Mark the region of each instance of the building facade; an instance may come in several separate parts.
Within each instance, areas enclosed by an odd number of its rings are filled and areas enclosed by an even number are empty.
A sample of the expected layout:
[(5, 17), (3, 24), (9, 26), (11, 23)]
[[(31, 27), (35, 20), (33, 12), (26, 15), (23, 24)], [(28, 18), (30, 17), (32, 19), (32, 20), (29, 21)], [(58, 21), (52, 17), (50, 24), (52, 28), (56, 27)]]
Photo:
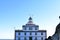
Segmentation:
[(24, 30), (15, 30), (15, 40), (45, 40), (46, 36), (47, 38), (46, 30), (39, 30), (39, 26), (33, 23), (32, 18), (30, 16), (28, 23), (27, 24), (22, 26), (22, 29)]

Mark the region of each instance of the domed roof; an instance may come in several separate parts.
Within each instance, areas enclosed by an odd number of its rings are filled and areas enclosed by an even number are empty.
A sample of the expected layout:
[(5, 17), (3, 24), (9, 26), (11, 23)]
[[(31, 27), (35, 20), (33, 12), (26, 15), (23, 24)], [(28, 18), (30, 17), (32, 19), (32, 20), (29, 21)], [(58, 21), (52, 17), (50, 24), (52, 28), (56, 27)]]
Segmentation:
[(30, 17), (29, 16), (29, 20), (27, 24), (33, 24), (32, 18)]

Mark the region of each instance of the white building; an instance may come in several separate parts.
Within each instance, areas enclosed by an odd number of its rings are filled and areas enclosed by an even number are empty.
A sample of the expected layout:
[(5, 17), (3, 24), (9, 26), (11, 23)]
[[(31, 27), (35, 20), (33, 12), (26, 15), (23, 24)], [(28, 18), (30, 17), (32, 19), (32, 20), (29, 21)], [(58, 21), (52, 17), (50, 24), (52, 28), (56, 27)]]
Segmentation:
[(45, 40), (46, 36), (47, 38), (46, 30), (39, 30), (39, 26), (34, 24), (31, 17), (30, 16), (28, 23), (27, 24), (22, 26), (23, 30), (15, 30), (15, 40)]

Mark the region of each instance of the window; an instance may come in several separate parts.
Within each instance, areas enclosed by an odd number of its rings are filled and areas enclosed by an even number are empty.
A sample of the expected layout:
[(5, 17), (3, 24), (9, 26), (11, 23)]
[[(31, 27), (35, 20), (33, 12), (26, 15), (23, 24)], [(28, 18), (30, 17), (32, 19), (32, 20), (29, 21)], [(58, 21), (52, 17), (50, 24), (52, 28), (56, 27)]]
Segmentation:
[(20, 32), (18, 32), (18, 35), (20, 35)]
[(26, 30), (26, 27), (24, 27), (24, 30)]
[(20, 37), (18, 37), (18, 40), (20, 40)]
[(26, 31), (25, 34), (26, 36)]
[(35, 27), (35, 30), (37, 30), (37, 27)]
[(30, 31), (30, 36), (32, 34)]
[(37, 37), (35, 37), (35, 40), (37, 40)]
[(41, 37), (41, 40), (43, 40), (43, 37)]
[(43, 35), (43, 32), (41, 32), (41, 35)]
[(26, 30), (26, 28), (27, 27), (23, 26), (23, 30)]
[(32, 27), (29, 27), (29, 30), (32, 30)]
[(35, 32), (35, 35), (37, 35), (37, 32)]
[(27, 40), (25, 36), (24, 40)]
[(29, 40), (32, 40), (32, 37), (29, 37)]

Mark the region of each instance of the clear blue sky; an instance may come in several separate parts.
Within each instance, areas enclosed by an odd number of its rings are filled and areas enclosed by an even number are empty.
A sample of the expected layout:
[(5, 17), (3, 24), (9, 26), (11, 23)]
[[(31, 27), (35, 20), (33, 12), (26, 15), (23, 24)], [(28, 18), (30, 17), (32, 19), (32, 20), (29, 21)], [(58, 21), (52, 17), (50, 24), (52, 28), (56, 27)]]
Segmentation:
[(39, 25), (39, 29), (42, 30), (42, 29), (47, 30), (47, 36), (49, 36), (50, 34), (50, 36), (54, 34), (55, 30), (56, 27), (59, 22), (59, 18), (58, 18), (60, 15), (60, 0), (0, 0), (0, 39), (4, 38), (2, 39), (9, 39), (7, 38), (12, 39), (14, 38), (14, 30), (17, 29), (22, 29), (22, 25), (26, 24), (28, 21), (28, 19), (31, 15), (33, 19), (33, 20), (35, 24)]

